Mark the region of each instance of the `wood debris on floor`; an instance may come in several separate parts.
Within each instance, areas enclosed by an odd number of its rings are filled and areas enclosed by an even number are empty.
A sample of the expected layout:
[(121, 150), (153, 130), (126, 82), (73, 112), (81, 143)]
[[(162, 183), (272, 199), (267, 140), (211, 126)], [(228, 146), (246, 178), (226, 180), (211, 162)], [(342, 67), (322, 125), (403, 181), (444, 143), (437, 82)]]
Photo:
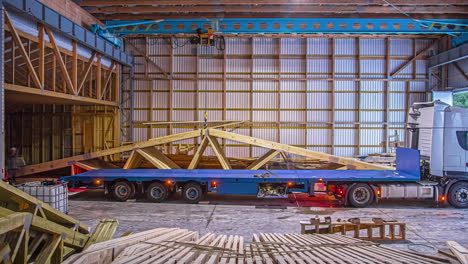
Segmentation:
[(372, 242), (335, 234), (286, 234), (266, 233), (254, 234), (251, 242), (247, 243), (242, 236), (232, 235), (216, 235), (210, 233), (200, 237), (198, 233), (184, 229), (174, 228), (158, 228), (92, 245), (81, 253), (72, 256), (63, 263), (76, 264), (87, 263), (91, 264), (124, 263), (128, 264), (137, 263), (271, 263), (449, 263), (444, 259), (430, 256), (426, 256), (404, 251), (387, 248)]

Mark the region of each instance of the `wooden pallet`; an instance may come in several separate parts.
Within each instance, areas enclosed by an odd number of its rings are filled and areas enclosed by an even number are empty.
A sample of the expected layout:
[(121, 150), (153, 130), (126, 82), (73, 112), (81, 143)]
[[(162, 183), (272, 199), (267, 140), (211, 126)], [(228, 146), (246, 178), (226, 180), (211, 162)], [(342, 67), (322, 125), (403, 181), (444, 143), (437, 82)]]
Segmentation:
[[(343, 235), (349, 235), (350, 232), (352, 237), (371, 241), (398, 240), (406, 240), (406, 223), (396, 221), (386, 222), (379, 218), (374, 218), (373, 221), (367, 221), (363, 222), (358, 218), (351, 219), (347, 221), (331, 221), (331, 218), (327, 217), (322, 221), (317, 218), (306, 221), (300, 221), (301, 229), (301, 234), (310, 234), (315, 233), (319, 234), (334, 233), (340, 233)], [(361, 230), (366, 230), (365, 234), (361, 234)], [(309, 229), (308, 227), (313, 227)]]
[(217, 235), (209, 233), (200, 237), (197, 232), (174, 228), (160, 228), (135, 234), (101, 243), (95, 244), (81, 253), (73, 256), (65, 261), (64, 264), (95, 263), (105, 264), (112, 263), (197, 263), (201, 264), (232, 263), (350, 263), (450, 263), (446, 260), (383, 247), (375, 243), (336, 234), (286, 234), (266, 233), (254, 234), (251, 242), (247, 244), (242, 236), (230, 235)]

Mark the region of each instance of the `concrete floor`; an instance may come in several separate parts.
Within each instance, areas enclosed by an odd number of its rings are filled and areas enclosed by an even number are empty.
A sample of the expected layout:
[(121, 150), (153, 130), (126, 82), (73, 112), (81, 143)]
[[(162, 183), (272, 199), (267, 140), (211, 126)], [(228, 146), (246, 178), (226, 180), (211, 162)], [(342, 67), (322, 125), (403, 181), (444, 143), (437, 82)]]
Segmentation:
[(220, 234), (235, 234), (244, 236), (249, 242), (253, 233), (267, 232), (272, 233), (300, 233), (300, 227), (299, 222), (317, 216), (331, 216), (333, 220), (359, 217), (365, 220), (374, 217), (380, 217), (388, 220), (392, 219), (407, 222), (407, 242), (386, 243), (385, 246), (427, 254), (440, 256), (434, 247), (446, 250), (445, 240), (453, 240), (468, 248), (468, 209), (458, 209), (450, 207), (439, 208), (429, 201), (402, 200), (384, 201), (369, 208), (360, 209), (354, 208), (343, 208), (335, 201), (329, 200), (325, 197), (310, 198), (303, 194), (291, 194), (288, 199), (258, 199), (254, 196), (237, 196), (210, 194), (199, 204), (186, 204), (177, 196), (164, 203), (150, 203), (141, 198), (131, 202), (116, 202), (104, 196), (101, 190), (91, 190), (70, 197), (69, 214), (93, 228), (103, 218), (118, 219), (120, 223), (116, 234), (116, 238), (127, 231), (139, 232), (158, 227), (177, 227), (197, 231), (202, 235), (209, 232)]

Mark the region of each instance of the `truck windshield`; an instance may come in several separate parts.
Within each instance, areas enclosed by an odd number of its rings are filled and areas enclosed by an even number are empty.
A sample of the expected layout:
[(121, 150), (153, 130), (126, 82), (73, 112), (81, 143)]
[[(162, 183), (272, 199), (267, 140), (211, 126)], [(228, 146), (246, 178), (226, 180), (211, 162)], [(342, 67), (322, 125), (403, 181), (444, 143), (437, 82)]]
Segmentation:
[(468, 151), (468, 131), (457, 131), (456, 133), (459, 145), (460, 145), (463, 149)]

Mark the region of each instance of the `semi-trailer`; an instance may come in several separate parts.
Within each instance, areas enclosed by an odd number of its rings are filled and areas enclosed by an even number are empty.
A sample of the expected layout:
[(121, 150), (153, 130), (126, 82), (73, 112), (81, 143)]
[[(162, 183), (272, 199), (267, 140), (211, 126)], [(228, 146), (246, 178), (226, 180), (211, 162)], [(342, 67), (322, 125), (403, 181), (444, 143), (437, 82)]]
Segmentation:
[(181, 190), (183, 199), (191, 203), (199, 202), (208, 191), (223, 194), (254, 195), (261, 198), (286, 198), (290, 192), (304, 192), (313, 197), (318, 190), (334, 196), (344, 204), (359, 207), (366, 207), (380, 199), (401, 198), (431, 199), (439, 203), (449, 202), (453, 207), (468, 208), (468, 109), (454, 107), (439, 101), (426, 103), (415, 103), (409, 111), (407, 126), (406, 141), (409, 148), (396, 148), (396, 170), (269, 170), (265, 169), (253, 170), (183, 169), (107, 169), (93, 170), (72, 176), (62, 177), (60, 181), (65, 181), (76, 187), (88, 186), (86, 187), (101, 186), (118, 201), (125, 201), (134, 197), (137, 193), (145, 194), (150, 201), (163, 202), (174, 192)]

